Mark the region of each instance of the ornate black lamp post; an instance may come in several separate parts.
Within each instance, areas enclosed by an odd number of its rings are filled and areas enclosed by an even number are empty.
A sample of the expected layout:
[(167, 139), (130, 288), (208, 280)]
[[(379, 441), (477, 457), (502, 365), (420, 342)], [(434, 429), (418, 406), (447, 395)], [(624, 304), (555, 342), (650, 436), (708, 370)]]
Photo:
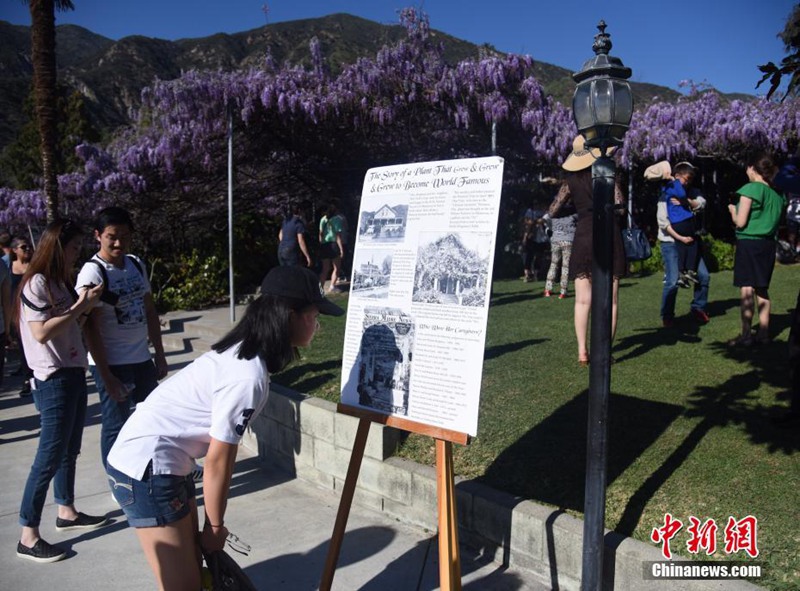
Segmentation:
[(608, 150), (621, 145), (631, 119), (633, 108), (632, 93), (626, 79), (631, 76), (631, 70), (623, 65), (620, 59), (608, 55), (612, 46), (609, 35), (605, 33), (606, 24), (601, 20), (593, 46), (596, 55), (585, 63), (581, 71), (572, 75), (577, 84), (573, 100), (573, 115), (579, 131), (586, 139), (586, 146), (600, 148), (601, 155), (592, 166), (593, 192), (593, 246), (591, 332), (587, 457), (583, 543), (582, 591), (601, 591), (603, 576), (604, 523), (606, 494), (607, 440), (607, 413), (610, 388), (612, 282), (613, 278), (613, 233), (615, 164)]

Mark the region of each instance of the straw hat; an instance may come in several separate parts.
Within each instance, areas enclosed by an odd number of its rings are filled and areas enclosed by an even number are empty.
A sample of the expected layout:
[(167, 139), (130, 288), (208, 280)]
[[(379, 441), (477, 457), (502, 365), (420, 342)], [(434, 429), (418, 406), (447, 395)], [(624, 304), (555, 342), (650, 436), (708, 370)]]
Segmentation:
[(670, 164), (668, 161), (664, 160), (652, 165), (645, 169), (644, 174), (644, 178), (649, 181), (666, 180), (672, 178), (672, 172)]
[[(575, 172), (583, 170), (591, 166), (595, 160), (599, 158), (601, 154), (600, 150), (596, 148), (589, 150), (585, 148), (586, 139), (580, 133), (573, 141), (573, 147), (572, 151), (561, 166), (565, 171)], [(617, 148), (613, 147), (606, 152), (610, 156)]]

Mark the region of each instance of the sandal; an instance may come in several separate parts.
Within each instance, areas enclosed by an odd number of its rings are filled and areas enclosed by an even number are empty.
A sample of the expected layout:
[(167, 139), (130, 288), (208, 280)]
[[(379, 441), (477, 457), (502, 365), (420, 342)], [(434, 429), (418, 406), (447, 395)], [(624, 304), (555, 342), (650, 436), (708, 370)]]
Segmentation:
[(753, 337), (749, 336), (740, 335), (735, 338), (727, 341), (727, 346), (730, 348), (748, 348), (753, 346), (754, 342)]

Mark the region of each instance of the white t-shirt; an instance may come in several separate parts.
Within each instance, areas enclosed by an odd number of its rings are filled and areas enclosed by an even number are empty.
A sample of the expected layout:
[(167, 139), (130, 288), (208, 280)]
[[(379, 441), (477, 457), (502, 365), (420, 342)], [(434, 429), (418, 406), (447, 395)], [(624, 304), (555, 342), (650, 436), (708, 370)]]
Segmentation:
[(68, 287), (48, 282), (43, 274), (36, 274), (25, 284), (23, 295), (31, 305), (24, 304), (20, 297), (20, 336), (24, 347), (26, 360), (34, 375), (39, 380), (44, 381), (58, 369), (73, 367), (86, 369), (86, 352), (78, 322), (72, 322), (62, 331), (45, 343), (41, 343), (34, 338), (28, 323), (32, 321), (45, 322), (51, 318), (65, 314), (75, 300)]
[[(103, 290), (115, 293), (120, 297), (115, 307), (103, 301), (91, 314), (99, 316), (99, 328), (109, 366), (140, 363), (151, 359), (148, 343), (147, 321), (144, 297), (151, 289), (144, 265), (137, 257), (141, 270), (126, 255), (124, 268), (120, 269), (96, 255), (91, 258), (104, 267), (109, 281)], [(76, 284), (79, 288), (89, 284), (98, 285), (103, 282), (103, 275), (95, 262), (86, 262), (78, 275)], [(96, 365), (90, 354), (89, 365)]]
[(205, 456), (212, 438), (231, 444), (239, 443), (252, 416), (259, 414), (266, 403), (269, 391), (269, 374), (264, 363), (257, 357), (251, 360), (237, 359), (238, 345), (220, 353), (211, 351), (198, 358), (188, 366), (158, 386), (144, 402), (140, 403), (122, 428), (108, 456), (108, 462), (118, 470), (141, 481), (148, 464), (152, 460), (154, 474), (188, 475), (194, 467), (194, 460)]

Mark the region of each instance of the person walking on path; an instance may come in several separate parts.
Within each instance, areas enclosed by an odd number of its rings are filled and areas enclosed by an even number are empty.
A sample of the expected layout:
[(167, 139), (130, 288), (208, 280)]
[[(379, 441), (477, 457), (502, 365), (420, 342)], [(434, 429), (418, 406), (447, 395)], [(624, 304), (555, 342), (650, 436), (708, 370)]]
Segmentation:
[(291, 214), (283, 222), (279, 234), (278, 256), (280, 265), (284, 266), (304, 264), (308, 267), (312, 267), (312, 261), (305, 238), (306, 226), (304, 215), (308, 208), (307, 202), (292, 205)]
[[(772, 180), (778, 172), (778, 168), (770, 156), (766, 154), (757, 154), (749, 160), (746, 170), (749, 182), (736, 191), (737, 203), (727, 206), (736, 230), (736, 246), (734, 262), (734, 285), (740, 288), (741, 300), (741, 333), (727, 343), (732, 347), (746, 347), (755, 344), (766, 344), (770, 342), (769, 326), (771, 303), (768, 291), (776, 259), (776, 236), (781, 217), (786, 205), (785, 198), (771, 187)], [(752, 321), (757, 314), (758, 326), (755, 337), (752, 333)]]
[(333, 201), (328, 207), (325, 215), (320, 219), (319, 230), (320, 256), (322, 264), (319, 281), (323, 288), (330, 275), (329, 293), (337, 291), (336, 284), (341, 273), (342, 259), (344, 255), (344, 245), (342, 239), (342, 230), (341, 219), (338, 215), (338, 207)]
[[(151, 288), (143, 262), (139, 258), (128, 254), (134, 229), (132, 219), (127, 211), (118, 207), (108, 207), (99, 212), (95, 223), (94, 236), (99, 246), (98, 252), (82, 267), (77, 280), (79, 286), (105, 285), (101, 304), (91, 312), (86, 324), (90, 371), (95, 380), (100, 398), (102, 420), (101, 437), (101, 459), (105, 467), (109, 451), (131, 411), (131, 403), (142, 402), (167, 374), (168, 368), (162, 343), (158, 316), (152, 297)], [(155, 352), (155, 363), (150, 355), (148, 339)]]
[[(658, 228), (658, 236), (665, 274), (661, 300), (660, 314), (664, 328), (673, 328), (675, 321), (675, 310), (680, 272), (676, 240), (686, 238), (675, 231), (670, 222), (668, 215), (667, 193), (662, 191), (659, 197), (656, 216)], [(707, 324), (710, 319), (706, 311), (710, 285), (710, 274), (702, 253), (702, 245), (698, 244), (697, 281), (693, 287), (693, 295), (690, 305), (690, 313), (693, 319), (701, 324)], [(645, 178), (649, 180), (668, 180), (672, 178), (671, 168), (668, 162), (664, 161), (648, 168), (645, 172)], [(706, 205), (706, 199), (695, 190), (690, 190), (688, 203), (696, 214), (703, 211)], [(700, 242), (700, 238), (695, 236), (690, 239)]]
[[(239, 444), (250, 420), (259, 415), (267, 400), (271, 374), (281, 370), (298, 356), (295, 348), (309, 346), (319, 326), (318, 314), (341, 315), (344, 311), (322, 296), (316, 273), (299, 266), (280, 266), (272, 269), (262, 283), (260, 296), (249, 305), (241, 321), (208, 352), (159, 386), (137, 409), (122, 429), (108, 457), (108, 479), (114, 495), (135, 530), (141, 546), (161, 589), (199, 590), (201, 578), (200, 550), (212, 552), (222, 549), (228, 536), (225, 515), (232, 473)], [(194, 485), (190, 473), (196, 459), (205, 457), (204, 494), (204, 523), (200, 532)]]
[(65, 557), (66, 550), (42, 540), (39, 529), (44, 506), (51, 479), (54, 483), (54, 497), (57, 507), (56, 531), (88, 530), (102, 526), (109, 520), (104, 516), (93, 516), (78, 512), (74, 505), (76, 465), (81, 446), (87, 406), (86, 353), (81, 336), (81, 327), (90, 311), (98, 304), (104, 286), (100, 285), (81, 289), (76, 296), (71, 283), (71, 271), (79, 256), (83, 234), (77, 225), (67, 220), (57, 220), (47, 227), (22, 281), (15, 317), (34, 377), (34, 399), (41, 423), (38, 448), (23, 493), (19, 520), (22, 530), (17, 549), (17, 557), (40, 563), (55, 562)]

